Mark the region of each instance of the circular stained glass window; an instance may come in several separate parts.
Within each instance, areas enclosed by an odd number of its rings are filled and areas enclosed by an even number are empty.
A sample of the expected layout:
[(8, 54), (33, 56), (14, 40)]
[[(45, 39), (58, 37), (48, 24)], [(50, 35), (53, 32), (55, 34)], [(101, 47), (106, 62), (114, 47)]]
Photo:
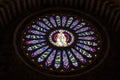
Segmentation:
[(105, 52), (106, 47), (102, 45), (106, 40), (103, 35), (104, 33), (101, 27), (101, 26), (94, 22), (90, 21), (90, 19), (82, 15), (74, 14), (66, 13), (52, 12), (54, 13), (46, 14), (44, 12), (44, 15), (41, 13), (33, 15), (23, 20), (17, 29), (15, 35), (15, 42), (14, 40), (16, 50), (19, 55), (25, 63), (29, 65), (29, 66), (42, 73), (56, 75), (56, 73), (59, 75), (65, 75), (63, 74), (74, 75), (79, 74), (89, 70), (99, 63), (100, 63), (101, 59), (104, 58)]

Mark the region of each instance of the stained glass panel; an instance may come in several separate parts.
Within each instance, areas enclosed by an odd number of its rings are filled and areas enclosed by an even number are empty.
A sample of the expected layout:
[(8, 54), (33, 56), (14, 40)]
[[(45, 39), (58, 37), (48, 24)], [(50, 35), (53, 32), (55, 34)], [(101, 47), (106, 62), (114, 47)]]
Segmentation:
[(23, 50), (23, 52), (28, 58), (30, 60), (41, 69), (44, 69), (49, 71), (64, 72), (68, 72), (78, 70), (82, 70), (82, 68), (86, 67), (89, 65), (90, 65), (95, 62), (95, 61), (100, 54), (100, 51), (102, 47), (101, 45), (102, 43), (101, 36), (100, 34), (94, 26), (89, 24), (90, 23), (86, 21), (88, 20), (84, 20), (80, 17), (71, 15), (63, 15), (56, 14), (58, 15), (53, 14), (55, 15), (50, 15), (39, 17), (34, 20), (27, 25), (28, 27), (24, 27), (25, 29), (19, 34), (23, 35), (20, 37), (20, 40), (22, 40), (21, 45), (23, 47), (19, 47)]

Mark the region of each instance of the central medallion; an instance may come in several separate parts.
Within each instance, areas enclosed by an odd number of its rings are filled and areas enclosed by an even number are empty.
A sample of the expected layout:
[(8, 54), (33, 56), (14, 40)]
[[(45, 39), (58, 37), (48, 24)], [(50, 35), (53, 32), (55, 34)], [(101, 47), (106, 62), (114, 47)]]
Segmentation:
[(52, 45), (59, 47), (66, 47), (71, 45), (74, 41), (74, 37), (72, 33), (66, 30), (60, 29), (58, 30), (56, 30), (52, 32), (51, 33), (49, 36), (49, 40), (51, 44), (52, 42)]

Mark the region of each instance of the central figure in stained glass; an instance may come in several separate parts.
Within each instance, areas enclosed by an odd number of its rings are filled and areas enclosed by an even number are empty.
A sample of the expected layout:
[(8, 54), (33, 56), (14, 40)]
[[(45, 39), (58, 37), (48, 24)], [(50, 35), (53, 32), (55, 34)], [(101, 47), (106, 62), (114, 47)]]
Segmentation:
[(63, 30), (59, 30), (59, 33), (57, 34), (56, 41), (56, 45), (61, 46), (67, 46), (68, 44), (67, 43), (67, 39), (64, 33), (63, 34)]
[(66, 47), (72, 44), (74, 40), (74, 35), (73, 37), (72, 33), (68, 32), (70, 31), (59, 29), (61, 30), (56, 30), (51, 33), (49, 37), (50, 42), (54, 45), (58, 47)]

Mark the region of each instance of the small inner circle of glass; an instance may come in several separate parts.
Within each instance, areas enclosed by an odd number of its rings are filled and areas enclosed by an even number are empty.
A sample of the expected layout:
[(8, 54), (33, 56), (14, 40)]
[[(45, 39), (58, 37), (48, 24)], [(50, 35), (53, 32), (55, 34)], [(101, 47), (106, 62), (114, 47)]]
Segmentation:
[(60, 30), (56, 30), (52, 32), (49, 36), (49, 40), (54, 46), (61, 47), (65, 47), (69, 46), (73, 43), (74, 39), (74, 37), (72, 33), (66, 30), (58, 29)]

